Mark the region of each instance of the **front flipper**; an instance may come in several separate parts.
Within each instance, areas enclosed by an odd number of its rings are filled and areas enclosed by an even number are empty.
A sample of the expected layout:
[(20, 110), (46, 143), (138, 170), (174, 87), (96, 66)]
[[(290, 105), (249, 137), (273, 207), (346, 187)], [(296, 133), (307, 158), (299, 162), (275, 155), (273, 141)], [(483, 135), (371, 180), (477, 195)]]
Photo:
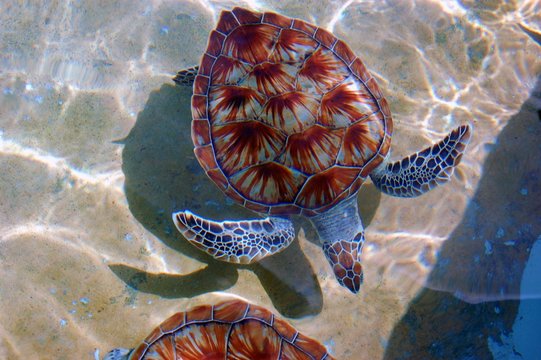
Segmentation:
[(270, 217), (258, 220), (230, 221), (217, 222), (200, 217), (188, 211), (182, 211), (173, 214), (173, 220), (177, 228), (186, 238), (193, 245), (219, 260), (233, 263), (248, 264), (259, 260), (270, 255), (280, 252), (288, 246), (294, 238), (295, 234), (292, 222), (286, 218)]
[(374, 170), (370, 175), (373, 182), (381, 191), (389, 195), (400, 197), (416, 197), (449, 180), (453, 173), (454, 167), (458, 165), (468, 142), (471, 136), (471, 129), (469, 125), (464, 125), (455, 129), (446, 137), (438, 143), (417, 153), (415, 153), (399, 161), (392, 163), (384, 163)]
[(173, 81), (179, 85), (186, 86), (193, 86), (194, 81), (199, 69), (199, 66), (195, 66), (190, 68), (179, 71), (175, 77), (174, 76)]

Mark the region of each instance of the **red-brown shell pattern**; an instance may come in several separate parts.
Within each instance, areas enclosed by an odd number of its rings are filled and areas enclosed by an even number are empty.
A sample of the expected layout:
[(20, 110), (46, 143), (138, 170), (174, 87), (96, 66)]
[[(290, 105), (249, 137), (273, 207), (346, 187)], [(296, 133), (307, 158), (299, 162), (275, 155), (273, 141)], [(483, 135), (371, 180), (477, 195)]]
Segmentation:
[(207, 305), (196, 307), (186, 312), (177, 313), (166, 320), (151, 333), (130, 355), (130, 360), (138, 359), (155, 360), (252, 360), (258, 359), (263, 360), (332, 360), (333, 358), (322, 344), (301, 334), (285, 321), (276, 317), (269, 311), (264, 308), (238, 300), (234, 300), (221, 303), (213, 306)]
[(232, 11), (223, 11), (215, 30), (212, 31), (195, 80), (192, 102), (192, 134), (196, 157), (211, 179), (232, 199), (254, 211), (276, 215), (301, 213), (308, 216), (323, 212), (340, 201), (356, 193), (369, 173), (382, 162), (390, 147), (392, 120), (389, 107), (376, 83), (361, 61), (346, 44), (327, 31), (305, 22), (269, 12), (261, 13), (235, 7)]

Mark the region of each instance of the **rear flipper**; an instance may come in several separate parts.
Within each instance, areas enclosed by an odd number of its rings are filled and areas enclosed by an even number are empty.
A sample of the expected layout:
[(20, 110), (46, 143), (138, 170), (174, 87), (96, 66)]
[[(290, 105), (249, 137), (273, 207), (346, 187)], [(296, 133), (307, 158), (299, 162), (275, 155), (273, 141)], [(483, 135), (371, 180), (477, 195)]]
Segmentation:
[(188, 211), (173, 213), (173, 220), (177, 228), (186, 238), (192, 244), (201, 250), (219, 260), (232, 263), (248, 264), (281, 251), (287, 247), (295, 237), (293, 223), (288, 219), (273, 217), (259, 220), (229, 221), (217, 222), (200, 217)]
[(458, 165), (468, 142), (471, 136), (471, 127), (468, 125), (464, 125), (455, 129), (446, 137), (438, 143), (417, 153), (415, 153), (397, 162), (391, 163), (383, 163), (370, 174), (373, 183), (383, 192), (389, 195), (400, 197), (416, 197), (449, 180), (453, 173), (454, 167)]
[(193, 86), (194, 81), (199, 69), (199, 66), (195, 66), (190, 68), (179, 71), (175, 77), (174, 76), (173, 81), (179, 85), (186, 86)]

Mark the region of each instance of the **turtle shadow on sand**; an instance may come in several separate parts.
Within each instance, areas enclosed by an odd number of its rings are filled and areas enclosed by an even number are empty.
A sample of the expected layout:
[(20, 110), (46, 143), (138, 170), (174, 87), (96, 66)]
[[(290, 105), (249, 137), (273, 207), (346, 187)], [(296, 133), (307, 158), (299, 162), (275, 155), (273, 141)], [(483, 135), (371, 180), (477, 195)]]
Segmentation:
[(521, 294), (521, 279), (533, 245), (541, 235), (541, 143), (541, 78), (540, 76), (529, 100), (524, 103), (519, 113), (512, 117), (493, 144), (488, 144), (490, 152), (483, 166), (481, 179), (461, 222), (441, 248), (438, 260), (427, 281), (428, 288), (422, 290), (410, 304), (404, 315), (394, 328), (386, 349), (385, 359), (428, 359), (437, 358), (448, 359), (492, 358), (490, 351), (499, 348), (506, 353), (500, 357), (505, 359), (512, 351), (519, 357), (508, 338), (512, 333), (520, 302), (531, 301), (541, 303), (541, 294)]
[[(125, 190), (130, 210), (137, 220), (166, 245), (183, 254), (206, 264), (201, 270), (185, 275), (148, 273), (125, 264), (113, 264), (108, 267), (129, 286), (139, 291), (155, 294), (167, 298), (193, 297), (207, 292), (227, 290), (238, 281), (238, 269), (247, 269), (256, 274), (277, 310), (284, 316), (295, 318), (319, 313), (322, 308), (322, 290), (308, 260), (302, 251), (297, 240), (282, 252), (251, 265), (236, 265), (215, 260), (193, 246), (178, 233), (171, 218), (172, 211), (189, 209), (201, 215), (220, 220), (228, 218), (255, 218), (255, 214), (232, 203), (204, 173), (194, 156), (190, 131), (191, 123), (191, 89), (165, 84), (160, 89), (152, 92), (143, 111), (139, 114), (136, 123), (124, 143), (122, 168), (125, 175)], [(360, 195), (369, 198), (360, 209), (367, 225), (379, 203), (379, 192), (369, 186), (362, 190)], [(316, 234), (305, 220), (299, 220), (296, 227), (303, 226), (306, 230), (306, 236), (310, 241), (318, 243)]]

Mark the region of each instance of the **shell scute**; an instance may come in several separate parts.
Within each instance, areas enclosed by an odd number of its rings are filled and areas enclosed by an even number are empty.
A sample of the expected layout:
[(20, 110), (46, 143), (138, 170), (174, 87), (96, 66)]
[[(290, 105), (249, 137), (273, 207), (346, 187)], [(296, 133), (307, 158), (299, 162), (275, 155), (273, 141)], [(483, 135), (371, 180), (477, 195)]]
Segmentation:
[(282, 355), (280, 359), (281, 360), (312, 360), (315, 359), (311, 356), (307, 354), (298, 348), (288, 343), (284, 343), (282, 350)]
[(381, 112), (377, 112), (354, 124), (346, 130), (343, 144), (337, 159), (339, 165), (354, 166), (360, 164), (366, 163), (374, 156), (383, 140), (385, 133), (383, 126), (383, 116)]
[(381, 152), (378, 152), (371, 160), (367, 162), (367, 163), (363, 168), (360, 175), (362, 178), (366, 178), (384, 159), (384, 156), (382, 156)]
[(316, 32), (318, 28), (318, 27), (314, 25), (299, 19), (294, 19), (292, 27), (293, 29), (301, 31), (312, 37), (313, 37)]
[(169, 333), (176, 330), (185, 324), (185, 313), (181, 312), (182, 313), (177, 313), (171, 316), (163, 322), (162, 323), (159, 327), (163, 333)]
[(292, 343), (294, 339), (298, 334), (297, 330), (292, 327), (288, 322), (278, 318), (275, 318), (273, 323), (273, 327), (276, 332), (283, 338)]
[(319, 122), (327, 126), (332, 126), (345, 127), (368, 115), (378, 111), (377, 104), (372, 96), (363, 84), (350, 77), (323, 96), (321, 102), (321, 110)]
[(208, 76), (210, 76), (212, 68), (216, 59), (216, 58), (207, 53), (205, 53), (201, 61), (199, 69), (198, 74)]
[(193, 95), (191, 100), (192, 110), (192, 116), (194, 120), (197, 120), (202, 119), (207, 120), (208, 116), (207, 97), (202, 95)]
[(275, 48), (273, 52), (270, 56), (269, 60), (273, 62), (293, 62), (297, 63), (304, 60), (307, 57), (312, 54), (319, 44), (311, 37), (302, 32), (291, 29), (283, 29), (275, 45)]
[(280, 31), (275, 26), (264, 24), (255, 24), (239, 27), (232, 31), (227, 37), (223, 46), (223, 54), (233, 57), (252, 64), (257, 64), (265, 61), (270, 53)]
[[(210, 323), (208, 324), (194, 324), (186, 326), (175, 334), (175, 354), (182, 354), (181, 359), (186, 360), (215, 359), (226, 359), (227, 335), (230, 329), (231, 325), (227, 324)], [(171, 359), (175, 359), (175, 356), (171, 358), (162, 358), (159, 360)]]
[(163, 333), (160, 328), (161, 327), (157, 327), (145, 338), (144, 342), (148, 343), (146, 344), (151, 344), (161, 337), (163, 334)]
[(243, 319), (248, 309), (248, 304), (242, 301), (238, 300), (234, 300), (232, 301), (228, 301), (214, 306), (214, 319), (219, 320), (217, 321), (234, 322)]
[(270, 209), (270, 206), (264, 205), (259, 204), (251, 201), (246, 201), (245, 205), (244, 205), (246, 208), (258, 213), (265, 214), (269, 213)]
[(324, 205), (315, 209), (314, 208), (314, 213), (321, 214), (325, 212), (331, 208), (336, 204), (341, 202), (349, 197), (350, 193), (351, 192), (355, 193), (357, 192), (359, 188), (354, 188), (353, 186), (357, 183), (357, 179), (358, 181), (359, 177), (358, 175), (357, 177), (355, 181), (354, 181), (347, 187), (346, 191), (344, 191), (334, 198), (334, 200), (330, 203)]
[(297, 215), (301, 213), (302, 212), (302, 208), (293, 204), (294, 205), (288, 204), (286, 205), (275, 205), (271, 207), (268, 213), (271, 215)]
[(366, 83), (366, 85), (370, 91), (373, 96), (378, 100), (382, 98), (384, 96), (383, 95), (376, 82), (374, 78), (370, 78)]
[(261, 21), (262, 14), (257, 12), (252, 11), (244, 8), (236, 7), (232, 10), (232, 11), (238, 20), (240, 24), (249, 24), (260, 23)]
[(212, 81), (213, 85), (237, 85), (247, 74), (251, 70), (251, 66), (237, 59), (225, 56), (219, 56), (216, 60), (213, 66), (212, 71)]
[(204, 76), (200, 75), (197, 75), (195, 79), (194, 85), (193, 88), (193, 93), (197, 95), (206, 95), (208, 90), (210, 80), (209, 77)]
[(319, 125), (315, 125), (310, 127), (302, 132), (291, 135), (288, 139), (284, 152), (279, 159), (281, 163), (289, 167), (297, 169), (303, 173), (312, 174), (320, 172), (328, 168), (333, 165), (341, 145), (344, 129), (331, 129), (323, 127)]
[(236, 189), (231, 186), (228, 186), (227, 188), (223, 190), (224, 194), (226, 195), (238, 203), (244, 205), (246, 201), (246, 200)]
[(211, 89), (208, 98), (210, 109), (210, 113), (213, 125), (226, 123), (231, 121), (252, 119), (256, 117), (256, 114), (260, 112), (262, 104), (265, 100), (264, 96), (252, 88), (239, 86), (219, 86)]
[(210, 129), (208, 120), (193, 120), (192, 124), (191, 133), (192, 140), (195, 146), (198, 147), (210, 144), (211, 141), (210, 136)]
[(176, 352), (174, 340), (173, 336), (169, 335), (160, 339), (160, 341), (154, 342), (146, 351), (144, 358), (146, 360), (156, 360), (171, 359), (175, 359), (175, 354)]
[(136, 360), (142, 359), (149, 346), (146, 343), (142, 342), (130, 355), (130, 360)]
[(214, 139), (214, 144), (221, 167), (228, 176), (247, 167), (265, 162), (270, 158), (274, 158), (280, 151), (285, 141), (285, 135), (273, 128), (261, 122), (251, 120), (212, 127), (212, 135)]
[(275, 205), (281, 203), (292, 203), (300, 187), (305, 180), (305, 175), (274, 162), (269, 162), (259, 165), (255, 165), (235, 174), (230, 178), (230, 182), (243, 196), (247, 198), (263, 204)]
[(207, 53), (215, 57), (216, 57), (220, 54), (222, 49), (223, 43), (226, 37), (225, 35), (215, 30), (213, 30), (210, 35), (209, 38), (207, 48)]
[(222, 11), (218, 23), (216, 27), (216, 30), (224, 34), (225, 35), (229, 34), (232, 30), (240, 25), (240, 24), (237, 20), (237, 19), (233, 13), (229, 11)]
[(348, 67), (339, 59), (335, 55), (331, 50), (320, 47), (305, 61), (299, 72), (299, 76), (297, 88), (299, 88), (308, 92), (313, 92), (313, 88), (317, 89), (321, 92), (325, 92), (329, 90), (345, 79), (350, 73)]
[(207, 176), (215, 182), (221, 188), (227, 188), (228, 184), (228, 181), (223, 172), (220, 168), (215, 168), (217, 169), (212, 169), (206, 172)]
[(336, 43), (337, 39), (333, 34), (326, 30), (322, 28), (318, 28), (315, 34), (315, 37), (321, 44), (330, 49), (333, 48), (334, 44)]
[(369, 72), (366, 68), (363, 62), (358, 58), (353, 61), (353, 62), (350, 66), (351, 71), (361, 80), (365, 83), (371, 78), (371, 74)]
[(317, 98), (310, 94), (298, 91), (293, 91), (270, 98), (265, 105), (263, 109), (261, 119), (265, 122), (289, 134), (297, 133), (316, 122), (319, 103)]
[(247, 86), (252, 88), (256, 88), (259, 92), (263, 93), (267, 96), (272, 96), (281, 93), (293, 91), (295, 81), (296, 69), (294, 66), (287, 64), (265, 62), (254, 67), (247, 79), (243, 82), (243, 86)]
[(268, 360), (279, 358), (281, 340), (277, 333), (271, 327), (264, 326), (261, 322), (254, 320), (246, 320), (245, 322), (234, 324), (229, 339), (227, 352), (232, 355), (228, 358), (232, 360), (257, 359)]
[(282, 15), (272, 12), (267, 12), (263, 14), (263, 23), (266, 23), (275, 25), (282, 28), (287, 28), (291, 26), (292, 20), (292, 19)]
[(361, 170), (354, 168), (347, 168), (336, 166), (334, 166), (326, 170), (311, 176), (306, 183), (296, 199), (296, 203), (304, 208), (315, 209), (333, 203), (335, 199), (337, 199), (341, 193), (351, 185)]
[(334, 46), (334, 50), (335, 52), (348, 66), (352, 64), (352, 63), (356, 58), (356, 56), (350, 48), (344, 41), (340, 40), (338, 40)]
[(247, 317), (254, 318), (260, 320), (269, 325), (271, 325), (273, 321), (273, 314), (268, 310), (264, 308), (257, 306), (250, 306), (250, 307), (246, 315)]
[(306, 336), (301, 333), (299, 333), (294, 342), (294, 344), (304, 351), (312, 356), (316, 359), (323, 359), (327, 352), (324, 346), (319, 343), (314, 341), (310, 338)]
[(186, 312), (186, 322), (188, 323), (196, 321), (207, 321), (212, 319), (213, 311), (212, 307), (208, 305), (202, 305), (192, 308), (190, 311)]
[(198, 161), (205, 171), (209, 171), (218, 167), (216, 160), (214, 150), (211, 144), (204, 146), (194, 148), (194, 153)]
[(385, 98), (383, 98), (379, 100), (379, 104), (381, 108), (382, 113), (386, 116), (384, 117), (390, 118), (391, 116), (390, 108)]
[(366, 178), (361, 176), (362, 174), (362, 170), (361, 173), (357, 178), (352, 184), (349, 189), (347, 193), (346, 198), (349, 198), (350, 196), (354, 196), (364, 182)]

